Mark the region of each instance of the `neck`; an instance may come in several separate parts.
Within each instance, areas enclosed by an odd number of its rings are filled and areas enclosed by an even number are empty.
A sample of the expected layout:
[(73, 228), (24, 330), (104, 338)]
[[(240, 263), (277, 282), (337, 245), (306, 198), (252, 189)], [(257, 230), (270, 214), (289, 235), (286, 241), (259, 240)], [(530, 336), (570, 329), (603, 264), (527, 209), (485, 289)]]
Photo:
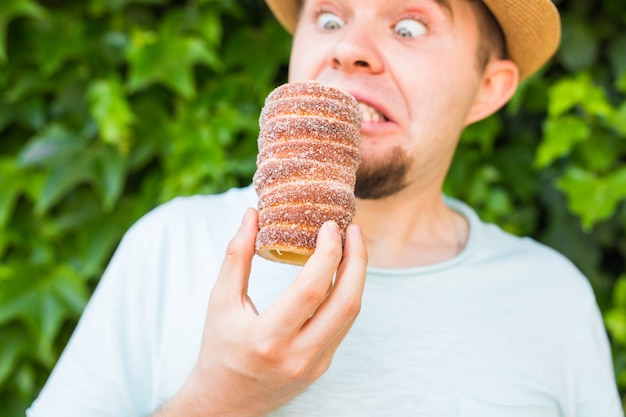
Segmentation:
[(455, 257), (463, 247), (467, 238), (468, 230), (467, 222), (463, 216), (447, 207), (439, 193), (417, 197), (407, 196), (405, 192), (379, 200), (357, 200), (357, 213), (354, 222), (359, 224), (363, 231), (369, 254), (369, 266), (381, 268), (408, 268), (438, 263)]

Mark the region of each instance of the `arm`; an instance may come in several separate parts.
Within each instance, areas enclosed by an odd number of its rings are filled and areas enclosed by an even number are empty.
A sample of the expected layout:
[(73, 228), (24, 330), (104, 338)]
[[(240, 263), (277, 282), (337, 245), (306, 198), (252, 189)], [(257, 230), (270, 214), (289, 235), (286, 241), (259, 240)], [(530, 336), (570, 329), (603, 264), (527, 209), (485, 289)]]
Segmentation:
[(347, 333), (359, 312), (367, 263), (367, 255), (358, 225), (348, 227), (343, 256), (337, 225), (331, 222), (325, 224), (320, 232), (316, 250), (293, 283), (271, 308), (260, 316), (246, 293), (257, 230), (256, 210), (248, 210), (239, 230), (229, 245), (223, 265), (210, 297), (201, 349), (192, 374), (178, 393), (157, 413), (154, 417), (197, 416), (263, 416), (294, 398), (326, 371), (337, 348)]
[(594, 302), (589, 315), (588, 325), (583, 327), (585, 334), (582, 343), (580, 366), (577, 373), (578, 379), (576, 397), (576, 416), (585, 417), (601, 416), (620, 417), (624, 416), (624, 410), (619, 397), (613, 368), (609, 342), (600, 311)]

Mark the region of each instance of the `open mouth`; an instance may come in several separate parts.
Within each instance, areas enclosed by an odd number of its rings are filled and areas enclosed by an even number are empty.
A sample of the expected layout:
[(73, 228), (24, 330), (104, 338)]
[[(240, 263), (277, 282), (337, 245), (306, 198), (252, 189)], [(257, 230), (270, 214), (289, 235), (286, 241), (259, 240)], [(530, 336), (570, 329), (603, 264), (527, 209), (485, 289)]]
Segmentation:
[(375, 123), (386, 122), (390, 120), (382, 113), (371, 106), (359, 101), (358, 103), (362, 118), (362, 122), (371, 122)]

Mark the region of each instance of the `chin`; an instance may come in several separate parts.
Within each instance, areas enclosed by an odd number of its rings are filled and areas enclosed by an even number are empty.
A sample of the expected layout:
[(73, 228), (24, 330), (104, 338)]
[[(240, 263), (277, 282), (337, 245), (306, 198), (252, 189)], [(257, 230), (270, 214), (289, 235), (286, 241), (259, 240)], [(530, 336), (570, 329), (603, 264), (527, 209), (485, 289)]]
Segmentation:
[(355, 196), (360, 199), (376, 200), (388, 197), (397, 193), (404, 189), (407, 184), (406, 178), (411, 164), (411, 160), (400, 147), (394, 147), (388, 152), (386, 152), (373, 158), (368, 158), (367, 155), (362, 155), (362, 162), (357, 172), (357, 176), (355, 190)]

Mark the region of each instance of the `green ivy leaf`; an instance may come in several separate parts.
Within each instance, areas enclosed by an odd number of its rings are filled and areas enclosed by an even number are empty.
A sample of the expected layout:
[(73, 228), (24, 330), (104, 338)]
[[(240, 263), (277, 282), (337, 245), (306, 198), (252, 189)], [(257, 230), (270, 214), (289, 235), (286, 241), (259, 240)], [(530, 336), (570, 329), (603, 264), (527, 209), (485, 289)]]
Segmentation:
[(190, 99), (196, 94), (193, 71), (195, 64), (204, 64), (211, 68), (216, 69), (220, 68), (221, 63), (215, 52), (210, 49), (201, 40), (192, 37), (176, 36), (158, 38), (154, 33), (138, 32), (133, 36), (132, 43), (128, 56), (130, 68), (130, 74), (128, 86), (131, 91), (137, 91), (155, 83), (160, 83), (170, 88), (185, 98)]
[[(52, 346), (62, 324), (65, 319), (80, 313), (84, 307), (88, 296), (86, 287), (84, 283), (71, 268), (62, 265), (55, 268), (48, 274), (35, 279), (28, 275), (17, 274), (11, 279), (0, 282), (0, 325), (15, 320), (24, 322), (33, 340), (40, 340), (40, 346), (49, 366), (54, 359)], [(29, 272), (41, 274), (41, 270)], [(21, 273), (27, 273), (22, 268)]]
[(592, 128), (591, 139), (583, 142), (577, 145), (575, 156), (571, 158), (576, 160), (576, 162), (590, 171), (598, 173), (606, 173), (618, 166), (621, 156), (621, 150), (623, 145), (613, 132), (606, 129), (594, 126)]
[(565, 175), (556, 184), (568, 197), (568, 204), (572, 212), (581, 217), (583, 227), (588, 230), (597, 222), (609, 218), (613, 213), (618, 203), (626, 197), (626, 166), (602, 178), (592, 173), (573, 167), (566, 171)]
[(17, 160), (22, 167), (38, 166), (42, 166), (60, 159), (71, 157), (79, 153), (84, 148), (84, 141), (63, 125), (54, 123), (45, 128), (38, 134), (32, 138), (20, 152), (17, 158)]
[(558, 54), (561, 63), (571, 72), (575, 72), (589, 67), (593, 64), (598, 52), (598, 41), (594, 32), (589, 25), (580, 18), (569, 15), (564, 17), (562, 23), (563, 29), (562, 40)]
[(123, 87), (118, 78), (111, 78), (93, 81), (88, 88), (87, 95), (89, 102), (91, 115), (95, 120), (99, 128), (101, 138), (106, 143), (114, 145), (123, 153), (127, 153), (129, 149), (130, 134), (134, 116), (125, 95)]
[(38, 18), (42, 18), (45, 14), (45, 10), (34, 1), (30, 0), (3, 0), (0, 3), (0, 62), (4, 63), (7, 61), (6, 48), (6, 33), (8, 24), (17, 17), (24, 16)]
[[(100, 216), (82, 225), (79, 232), (79, 238), (81, 253), (80, 271), (84, 276), (91, 277), (99, 277), (102, 270), (106, 265), (111, 253), (115, 248), (123, 234), (134, 220), (146, 212), (137, 208), (137, 206), (131, 208), (127, 205), (121, 203), (116, 210), (112, 211), (104, 218)], [(141, 212), (134, 215), (130, 216), (128, 211), (136, 211)], [(93, 239), (92, 236), (98, 236), (98, 239)]]
[(607, 119), (611, 117), (613, 113), (613, 108), (609, 102), (603, 89), (593, 84), (593, 80), (588, 73), (581, 73), (574, 78), (566, 78), (560, 81), (550, 88), (549, 93), (549, 99), (548, 112), (550, 117), (557, 117), (562, 115), (578, 106), (590, 115), (596, 116)]
[(32, 97), (12, 103), (10, 99), (5, 103), (0, 103), (0, 132), (13, 123), (30, 129), (37, 130), (42, 129), (45, 125), (45, 107), (43, 100), (39, 97)]
[(624, 71), (621, 75), (616, 81), (616, 86), (621, 92), (626, 94), (626, 71)]
[(626, 273), (618, 279), (615, 285), (613, 292), (613, 300), (616, 307), (622, 307), (626, 308)]
[(475, 143), (479, 145), (483, 152), (488, 152), (492, 151), (495, 140), (502, 130), (502, 124), (500, 119), (497, 114), (496, 114), (470, 125), (463, 131), (461, 140), (470, 143)]
[(611, 125), (615, 128), (620, 135), (626, 136), (626, 100), (617, 110), (614, 114), (614, 116), (611, 121)]
[(626, 310), (622, 309), (612, 309), (604, 314), (604, 319), (606, 326), (612, 337), (622, 345), (626, 347)]
[(116, 12), (120, 12), (123, 8), (133, 4), (153, 4), (155, 5), (164, 4), (167, 2), (164, 0), (90, 0), (88, 7), (91, 13), (97, 16), (99, 16), (109, 11)]
[(549, 96), (548, 113), (550, 117), (557, 117), (569, 111), (583, 101), (587, 94), (588, 87), (590, 78), (586, 73), (576, 78), (565, 78), (559, 81), (549, 88)]
[(582, 109), (590, 115), (597, 116), (604, 119), (610, 119), (614, 113), (614, 109), (608, 101), (604, 90), (598, 86), (589, 85), (586, 96), (581, 104)]
[(201, 32), (204, 37), (210, 44), (215, 46), (219, 45), (222, 39), (222, 22), (221, 15), (217, 12), (213, 10), (207, 10), (202, 13), (200, 19), (199, 28)]
[(21, 179), (23, 174), (16, 165), (12, 159), (4, 158), (0, 160), (0, 232), (3, 231), (11, 217), (16, 202), (22, 190), (22, 183)]
[(22, 356), (29, 352), (32, 343), (22, 329), (15, 327), (4, 327), (0, 329), (0, 338), (3, 342), (0, 345), (0, 357), (3, 359), (0, 362), (0, 386), (8, 380)]
[(616, 77), (626, 72), (626, 35), (623, 35), (611, 40), (608, 49), (608, 55), (612, 64), (613, 68), (613, 72)]
[[(55, 89), (56, 85), (55, 80), (48, 78), (42, 78), (40, 68), (24, 68), (21, 72), (20, 77), (14, 81), (11, 85), (7, 85), (6, 91), (4, 96), (7, 102), (13, 105), (20, 103), (22, 99), (28, 101), (29, 97), (36, 98), (43, 102), (42, 95)], [(39, 126), (36, 128), (40, 128), (43, 126)]]
[(14, 377), (14, 384), (17, 389), (17, 393), (20, 397), (24, 398), (31, 392), (35, 389), (36, 383), (36, 372), (32, 363), (25, 362), (18, 365), (17, 371)]
[(591, 134), (591, 129), (586, 121), (574, 116), (566, 116), (547, 120), (544, 124), (544, 137), (537, 150), (537, 155), (535, 161), (535, 166), (541, 168), (545, 167), (558, 158), (569, 154), (575, 145), (590, 138)]
[[(228, 67), (243, 68), (246, 74), (254, 74), (255, 83), (262, 85), (272, 85), (276, 79), (276, 69), (279, 64), (287, 61), (289, 56), (289, 35), (278, 24), (266, 24), (261, 29), (255, 28), (246, 28), (226, 37), (223, 53), (223, 60)], [(260, 67), (257, 62), (265, 62)], [(263, 96), (270, 92), (266, 91)], [(271, 50), (271, 54), (266, 53)]]
[(79, 184), (93, 181), (97, 178), (94, 164), (95, 156), (93, 153), (84, 153), (78, 155), (72, 162), (72, 164), (62, 163), (57, 164), (51, 167), (40, 195), (39, 196), (35, 207), (35, 211), (39, 216), (44, 213), (61, 199), (65, 195), (73, 189)]
[(613, 116), (614, 110), (607, 98), (606, 94), (602, 88), (594, 84), (590, 75), (583, 72), (572, 78), (566, 78), (560, 81), (550, 88), (548, 95), (549, 98), (548, 111), (549, 116), (553, 118), (560, 116), (573, 109), (578, 106), (588, 114), (605, 119), (609, 119)]
[(78, 16), (67, 14), (59, 14), (36, 25), (30, 34), (41, 73), (45, 76), (50, 76), (57, 71), (70, 60), (83, 54), (85, 49), (89, 47), (88, 42), (89, 39), (87, 29)]
[(119, 152), (112, 148), (106, 147), (98, 155), (97, 161), (100, 168), (97, 175), (103, 194), (103, 207), (105, 211), (111, 211), (122, 193), (124, 181), (127, 173), (125, 159), (121, 156)]

